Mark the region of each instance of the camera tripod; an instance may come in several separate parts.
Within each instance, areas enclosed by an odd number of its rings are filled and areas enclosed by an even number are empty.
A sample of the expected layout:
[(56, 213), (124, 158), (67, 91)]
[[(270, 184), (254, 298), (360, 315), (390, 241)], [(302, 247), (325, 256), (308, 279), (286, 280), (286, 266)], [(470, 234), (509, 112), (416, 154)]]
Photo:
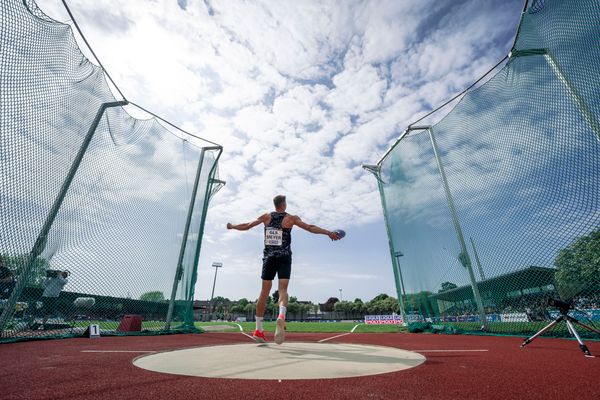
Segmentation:
[(567, 326), (569, 332), (577, 341), (581, 350), (584, 352), (585, 357), (594, 357), (582, 340), (575, 328), (575, 323), (587, 329), (600, 335), (600, 331), (581, 322), (568, 314), (569, 310), (573, 308), (571, 304), (556, 300), (549, 301), (549, 304), (555, 306), (560, 310), (560, 314), (557, 318), (532, 336), (524, 340), (520, 347), (524, 347), (531, 342), (537, 337), (556, 326), (560, 322), (564, 320)]

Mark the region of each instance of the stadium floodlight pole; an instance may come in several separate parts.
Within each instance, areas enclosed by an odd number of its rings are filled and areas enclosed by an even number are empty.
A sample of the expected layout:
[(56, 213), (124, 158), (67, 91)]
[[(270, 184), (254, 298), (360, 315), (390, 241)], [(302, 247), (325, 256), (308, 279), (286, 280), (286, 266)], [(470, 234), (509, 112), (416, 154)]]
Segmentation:
[(180, 280), (183, 273), (183, 260), (186, 248), (192, 216), (193, 216), (194, 206), (196, 199), (200, 177), (201, 176), (205, 153), (205, 148), (202, 148), (199, 158), (197, 170), (187, 215), (185, 227), (183, 233), (182, 242), (178, 258), (174, 280), (166, 319), (165, 326), (166, 331), (170, 330), (170, 326), (172, 319), (177, 289)]
[(213, 262), (211, 267), (215, 268), (215, 272), (212, 290), (210, 304), (210, 306), (211, 316), (214, 311), (214, 306), (213, 302), (214, 298), (214, 294), (216, 283), (218, 269), (223, 267), (221, 266), (223, 266), (221, 262)]
[(340, 295), (340, 302), (342, 302), (343, 301), (342, 296), (342, 289), (341, 288), (339, 289)]
[(382, 204), (384, 219), (388, 238), (388, 242), (393, 272), (399, 307), (401, 314), (403, 323), (406, 327), (407, 322), (403, 296), (401, 292), (398, 270), (396, 262), (393, 240), (392, 241), (391, 229), (388, 218), (387, 211), (387, 207), (381, 178), (380, 177), (380, 165), (375, 166), (371, 165), (363, 164), (364, 169), (374, 174), (377, 180), (380, 197)]
[(123, 106), (127, 105), (128, 101), (115, 101), (101, 104), (76, 155), (58, 194), (36, 239), (32, 249), (25, 260), (24, 267), (16, 284), (8, 300), (4, 306), (4, 310), (0, 316), (0, 338), (8, 321), (16, 303), (29, 279), (30, 274), (36, 259), (45, 250), (48, 235), (65, 197), (93, 137), (99, 123), (107, 108)]
[(431, 126), (428, 130), (435, 158), (442, 181), (448, 204), (451, 214), (456, 233), (458, 238), (461, 250), (461, 256), (459, 260), (468, 271), (469, 276), (477, 307), (482, 325), (482, 328), (487, 329), (487, 321), (483, 304), (477, 283), (473, 272), (472, 265), (465, 242), (463, 234), (456, 211), (454, 203), (441, 159), (439, 153), (433, 130)]

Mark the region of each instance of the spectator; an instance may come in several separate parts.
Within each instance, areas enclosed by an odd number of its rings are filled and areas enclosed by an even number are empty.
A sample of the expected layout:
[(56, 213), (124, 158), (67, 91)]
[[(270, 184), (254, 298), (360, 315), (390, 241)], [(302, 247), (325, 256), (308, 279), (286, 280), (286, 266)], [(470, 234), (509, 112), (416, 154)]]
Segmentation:
[(10, 296), (15, 285), (15, 280), (13, 272), (9, 268), (5, 266), (4, 261), (1, 257), (0, 260), (0, 299), (8, 299)]
[(50, 315), (55, 315), (59, 296), (64, 287), (68, 282), (69, 271), (62, 271), (48, 270), (45, 284), (45, 288), (42, 296), (43, 308), (43, 313), (42, 330)]

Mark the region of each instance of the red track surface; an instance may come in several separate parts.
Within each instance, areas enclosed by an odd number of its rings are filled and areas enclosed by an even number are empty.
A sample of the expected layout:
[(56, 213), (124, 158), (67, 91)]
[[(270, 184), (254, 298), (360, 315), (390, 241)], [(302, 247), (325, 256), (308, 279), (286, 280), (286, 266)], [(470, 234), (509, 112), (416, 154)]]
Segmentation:
[[(98, 339), (69, 339), (25, 342), (0, 345), (0, 399), (119, 399), (187, 399), (233, 399), (237, 400), (266, 399), (479, 399), (493, 400), (498, 399), (600, 399), (600, 358), (585, 358), (573, 340), (538, 338), (524, 349), (518, 348), (523, 339), (512, 337), (458, 336), (415, 334), (352, 334), (331, 340), (338, 343), (361, 343), (395, 347), (416, 351), (438, 349), (487, 349), (487, 352), (423, 352), (428, 361), (413, 369), (374, 376), (325, 380), (276, 381), (240, 380), (188, 377), (151, 372), (132, 366), (132, 360), (143, 353), (88, 353), (81, 350), (110, 350), (149, 351), (248, 342), (248, 338), (239, 333), (207, 333), (198, 335), (178, 335), (143, 337), (105, 337)], [(287, 341), (316, 341), (336, 334), (287, 334)], [(586, 341), (591, 353), (600, 356), (600, 342)]]

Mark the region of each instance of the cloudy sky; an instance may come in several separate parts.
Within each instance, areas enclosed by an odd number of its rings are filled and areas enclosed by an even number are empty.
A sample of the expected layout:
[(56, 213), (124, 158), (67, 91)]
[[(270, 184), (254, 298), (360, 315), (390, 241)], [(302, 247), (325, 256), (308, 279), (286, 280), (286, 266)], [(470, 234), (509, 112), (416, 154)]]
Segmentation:
[[(262, 231), (234, 232), (225, 230), (226, 222), (248, 222), (272, 208), (271, 198), (279, 193), (288, 195), (288, 210), (310, 223), (329, 229), (344, 228), (349, 236), (333, 244), (327, 238), (296, 230), (293, 236), (294, 263), (290, 295), (320, 303), (333, 296), (352, 300), (357, 297), (367, 300), (382, 292), (394, 295), (395, 291), (381, 206), (375, 179), (361, 168), (361, 163), (375, 163), (408, 124), (465, 88), (509, 52), (519, 20), (523, 0), (363, 1), (313, 1), (111, 0), (69, 0), (69, 6), (98, 57), (126, 97), (189, 131), (225, 146), (219, 174), (228, 184), (213, 198), (207, 219), (195, 297), (209, 298), (213, 282), (212, 261), (221, 261), (215, 293), (232, 299), (255, 298), (260, 286)], [(38, 0), (38, 5), (52, 18), (66, 22), (69, 18), (60, 0)]]

